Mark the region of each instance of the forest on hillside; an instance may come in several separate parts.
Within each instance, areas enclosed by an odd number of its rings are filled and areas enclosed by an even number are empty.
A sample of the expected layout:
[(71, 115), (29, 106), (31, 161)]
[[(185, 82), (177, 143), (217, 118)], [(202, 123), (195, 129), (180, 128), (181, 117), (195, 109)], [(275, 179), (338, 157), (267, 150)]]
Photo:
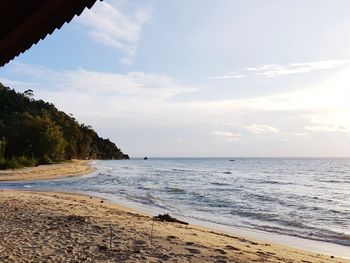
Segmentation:
[(34, 166), (40, 164), (45, 164), (73, 159), (129, 159), (129, 156), (125, 154), (112, 142), (108, 139), (103, 139), (88, 125), (81, 124), (72, 116), (58, 110), (53, 104), (33, 99), (33, 90), (28, 90), (23, 93), (19, 93), (14, 90), (4, 86), (0, 82), (0, 169), (9, 168), (16, 168), (26, 166)]

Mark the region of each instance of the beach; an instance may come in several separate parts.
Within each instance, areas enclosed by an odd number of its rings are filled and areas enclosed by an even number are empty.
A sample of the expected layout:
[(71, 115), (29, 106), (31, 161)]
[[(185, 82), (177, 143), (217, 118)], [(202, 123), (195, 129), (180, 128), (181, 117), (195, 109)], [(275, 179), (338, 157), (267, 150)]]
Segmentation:
[(65, 177), (77, 176), (90, 173), (95, 169), (89, 165), (89, 161), (79, 160), (73, 160), (68, 162), (58, 164), (44, 165), (40, 165), (36, 167), (30, 167), (18, 169), (10, 170), (0, 170), (0, 181), (10, 181), (33, 180), (42, 180), (55, 179)]
[[(349, 260), (331, 255), (309, 252), (270, 242), (266, 242), (198, 226), (154, 220), (152, 216), (95, 196), (61, 192), (10, 190), (0, 190), (0, 262), (218, 262), (350, 262)], [(76, 161), (68, 163), (9, 171), (5, 171), (6, 176), (2, 175), (2, 180), (11, 178), (15, 180), (48, 179), (84, 174), (93, 170), (87, 161)]]
[(350, 262), (350, 260), (343, 259), (327, 255), (318, 254), (269, 243), (221, 233), (211, 230), (191, 225), (154, 221), (148, 216), (96, 197), (62, 193), (6, 190), (0, 192), (0, 262), (7, 262)]
[(248, 263), (252, 262), (291, 263), (350, 263), (350, 146), (350, 91), (349, 87), (350, 77), (350, 1), (243, 1), (130, 1), (118, 0), (10, 1), (0, 1), (0, 130), (0, 263), (77, 263), (81, 262), (174, 263)]

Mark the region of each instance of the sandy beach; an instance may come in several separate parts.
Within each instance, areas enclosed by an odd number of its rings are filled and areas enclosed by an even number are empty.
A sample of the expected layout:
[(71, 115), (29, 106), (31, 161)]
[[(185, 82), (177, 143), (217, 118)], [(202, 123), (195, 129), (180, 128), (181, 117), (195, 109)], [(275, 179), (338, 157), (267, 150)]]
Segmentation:
[(194, 226), (175, 223), (153, 221), (151, 217), (95, 197), (71, 194), (48, 192), (35, 192), (6, 190), (0, 192), (0, 262), (218, 262), (350, 262), (350, 260), (308, 252), (287, 247), (225, 234)]
[(90, 173), (95, 170), (89, 165), (89, 161), (81, 160), (72, 160), (72, 161), (59, 164), (45, 165), (40, 165), (36, 167), (29, 167), (20, 169), (10, 170), (0, 170), (0, 181), (7, 181), (30, 180), (37, 180), (56, 179), (62, 177), (78, 176), (84, 174)]

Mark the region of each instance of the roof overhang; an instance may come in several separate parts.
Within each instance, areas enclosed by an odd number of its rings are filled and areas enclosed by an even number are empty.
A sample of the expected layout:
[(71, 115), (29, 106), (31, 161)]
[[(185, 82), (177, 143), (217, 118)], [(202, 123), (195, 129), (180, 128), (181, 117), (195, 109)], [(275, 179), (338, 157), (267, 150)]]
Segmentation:
[(56, 29), (60, 29), (63, 24), (70, 22), (75, 15), (80, 15), (85, 8), (91, 8), (96, 1), (97, 0), (12, 0), (2, 0), (0, 3), (0, 68), (17, 56), (29, 49), (33, 45), (37, 43), (48, 35), (53, 33)]

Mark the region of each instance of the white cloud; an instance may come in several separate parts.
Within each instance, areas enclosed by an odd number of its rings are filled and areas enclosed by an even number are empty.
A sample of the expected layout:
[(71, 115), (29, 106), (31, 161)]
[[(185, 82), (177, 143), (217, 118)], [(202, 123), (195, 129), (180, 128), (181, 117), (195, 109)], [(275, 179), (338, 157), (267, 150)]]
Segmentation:
[(350, 132), (350, 128), (349, 111), (344, 111), (346, 112), (337, 112), (321, 114), (312, 115), (308, 116), (308, 117), (310, 121), (310, 125), (305, 127), (305, 129), (314, 132)]
[[(281, 136), (287, 135), (281, 130), (290, 130), (288, 123), (278, 124), (281, 129), (266, 124), (266, 122), (276, 123), (273, 118), (263, 119), (264, 123), (260, 123), (260, 117), (265, 112), (275, 112), (283, 115), (283, 111), (289, 114), (295, 113), (295, 117), (306, 124), (295, 129), (300, 130), (305, 128), (309, 132), (319, 130), (332, 131), (341, 131), (350, 130), (350, 110), (349, 106), (350, 92), (348, 88), (350, 84), (350, 68), (335, 75), (328, 81), (319, 85), (281, 94), (244, 99), (217, 101), (204, 101), (172, 102), (166, 101), (173, 96), (198, 89), (197, 87), (187, 85), (168, 76), (163, 74), (139, 72), (131, 72), (124, 74), (105, 72), (95, 72), (82, 69), (69, 71), (46, 71), (32, 67), (31, 69), (27, 67), (27, 74), (41, 76), (41, 80), (46, 78), (49, 84), (56, 87), (58, 92), (72, 92), (79, 93), (79, 97), (88, 96), (92, 99), (97, 98), (103, 98), (107, 107), (114, 108), (111, 112), (119, 110), (136, 112), (153, 114), (151, 118), (165, 119), (171, 115), (173, 123), (197, 123), (201, 122), (210, 123), (237, 123), (237, 118), (242, 118), (239, 123), (247, 123), (244, 119), (245, 114), (254, 114), (255, 118), (243, 127), (252, 134), (275, 134)], [(22, 66), (21, 74), (25, 71)]]
[(235, 141), (240, 139), (241, 135), (241, 134), (229, 132), (230, 131), (215, 131), (214, 130), (213, 135), (221, 137), (223, 137), (229, 141)]
[[(261, 150), (261, 154), (266, 153), (263, 142), (276, 142), (275, 149), (281, 149), (280, 155), (286, 155), (285, 151), (277, 146), (283, 141), (292, 141), (296, 143), (295, 148), (296, 154), (302, 155), (309, 144), (316, 145), (311, 154), (323, 154), (316, 151), (330, 145), (332, 132), (336, 132), (344, 141), (350, 134), (350, 106), (348, 102), (350, 98), (350, 67), (335, 74), (323, 83), (280, 94), (242, 99), (229, 99), (221, 101), (179, 101), (169, 100), (172, 96), (199, 88), (184, 83), (164, 74), (140, 72), (131, 72), (123, 74), (108, 72), (97, 72), (84, 69), (59, 71), (48, 70), (40, 67), (16, 63), (12, 63), (9, 69), (14, 77), (13, 82), (3, 82), (13, 87), (24, 87), (23, 77), (38, 85), (34, 90), (35, 97), (54, 103), (60, 109), (66, 112), (71, 112), (81, 121), (111, 133), (117, 140), (120, 134), (112, 131), (120, 129), (124, 132), (124, 140), (131, 144), (137, 141), (142, 144), (141, 138), (147, 138), (148, 147), (159, 142), (159, 149), (164, 149), (165, 141), (180, 144), (178, 138), (183, 139), (183, 143), (197, 141), (196, 152), (204, 154), (199, 145), (205, 145), (208, 154), (210, 147), (226, 148), (228, 156), (232, 149), (223, 145), (222, 141), (239, 141), (246, 146), (235, 149), (238, 153), (247, 149), (254, 149), (248, 154), (253, 155), (255, 150)], [(257, 136), (244, 136), (249, 133)]]
[(279, 129), (275, 127), (267, 125), (259, 124), (249, 124), (251, 125), (247, 125), (243, 127), (251, 133), (256, 134), (276, 134), (280, 133)]
[(310, 136), (309, 133), (305, 132), (283, 132), (282, 135), (282, 140), (285, 141), (292, 141), (296, 139), (297, 138), (305, 138)]
[[(103, 72), (91, 71), (83, 69), (71, 70), (54, 71), (38, 66), (19, 63), (14, 63), (14, 71), (19, 74), (37, 78), (42, 82), (49, 83), (51, 89), (62, 92), (67, 91), (82, 92), (97, 93), (101, 95), (102, 93), (111, 94), (114, 96), (125, 95), (152, 100), (165, 100), (173, 96), (185, 92), (197, 90), (191, 86), (187, 86), (164, 74), (137, 72), (130, 72), (125, 74), (121, 74), (109, 72)], [(17, 84), (13, 81), (9, 83)]]
[(237, 79), (249, 77), (260, 76), (267, 78), (271, 78), (280, 76), (284, 76), (303, 73), (309, 73), (321, 70), (329, 70), (342, 67), (348, 65), (350, 62), (349, 60), (323, 60), (325, 61), (320, 61), (300, 63), (292, 63), (284, 65), (276, 64), (268, 64), (257, 67), (247, 67), (240, 71), (245, 73), (243, 74), (234, 72), (222, 75), (215, 76), (207, 78), (207, 80), (234, 79)]
[(274, 77), (294, 74), (307, 73), (322, 70), (332, 69), (340, 67), (350, 63), (348, 60), (324, 60), (326, 61), (321, 61), (301, 63), (292, 63), (284, 65), (274, 64), (269, 64), (261, 66), (256, 68), (252, 67), (246, 68), (247, 71), (257, 72), (255, 74), (270, 78)]
[(104, 2), (97, 2), (93, 8), (84, 12), (77, 20), (82, 25), (87, 28), (87, 33), (92, 40), (100, 44), (122, 51), (124, 55), (120, 61), (127, 64), (132, 63), (132, 60), (136, 54), (142, 29), (145, 23), (151, 19), (152, 9), (148, 7), (144, 8), (138, 7), (139, 8), (130, 12), (123, 11), (121, 7), (115, 2), (111, 4)]
[(215, 76), (207, 78), (207, 80), (212, 80), (227, 79), (238, 79), (246, 77), (243, 75), (234, 74), (232, 75), (227, 75)]
[(11, 87), (15, 87), (23, 89), (34, 88), (38, 85), (35, 83), (19, 81), (6, 79), (0, 78), (0, 84), (1, 82), (4, 86), (4, 83), (11, 88)]
[(183, 92), (193, 91), (195, 89), (181, 84), (167, 75), (161, 74), (138, 72), (130, 72), (125, 74), (121, 74), (105, 72), (98, 72), (83, 70), (78, 70), (74, 71), (62, 72), (65, 83), (65, 89), (68, 85), (69, 89), (74, 89), (97, 92), (117, 92), (123, 94), (129, 94), (148, 98), (153, 100), (156, 99), (166, 99)]
[(254, 71), (252, 72), (257, 71), (258, 71), (258, 69), (254, 67), (248, 67), (244, 69), (248, 71)]

